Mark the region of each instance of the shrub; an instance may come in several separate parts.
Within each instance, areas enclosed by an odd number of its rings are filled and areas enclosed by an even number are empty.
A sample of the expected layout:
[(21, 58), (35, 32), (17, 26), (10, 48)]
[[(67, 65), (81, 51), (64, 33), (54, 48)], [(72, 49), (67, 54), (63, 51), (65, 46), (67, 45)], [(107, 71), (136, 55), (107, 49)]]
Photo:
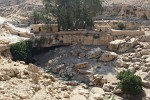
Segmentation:
[(117, 79), (121, 80), (120, 81), (120, 83), (118, 85), (119, 88), (122, 89), (123, 92), (131, 95), (137, 95), (141, 93), (142, 91), (142, 82), (141, 77), (138, 76), (133, 74), (133, 73), (128, 70), (127, 71), (123, 71), (119, 73), (118, 72)]
[(119, 29), (122, 30), (126, 27), (125, 23), (121, 22), (119, 22), (118, 25)]
[(24, 41), (13, 44), (10, 46), (10, 51), (14, 61), (18, 61), (16, 60), (22, 61), (26, 61), (24, 62), (28, 63), (32, 62), (32, 49), (31, 51), (32, 47), (31, 41), (27, 40), (29, 41)]
[(132, 74), (134, 74), (130, 72), (132, 71), (127, 70), (126, 72), (125, 70), (123, 71), (119, 73), (118, 72), (117, 79), (122, 80), (127, 77), (131, 75)]

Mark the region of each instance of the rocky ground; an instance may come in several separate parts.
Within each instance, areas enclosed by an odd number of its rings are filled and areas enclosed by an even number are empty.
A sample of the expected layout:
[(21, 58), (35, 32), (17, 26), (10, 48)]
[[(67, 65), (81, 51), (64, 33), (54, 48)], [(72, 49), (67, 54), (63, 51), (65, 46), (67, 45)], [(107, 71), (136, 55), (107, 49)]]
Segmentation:
[(40, 68), (32, 64), (26, 65), (23, 61), (19, 61), (15, 62), (10, 59), (0, 57), (0, 99), (3, 100), (49, 100), (78, 100), (76, 99), (83, 100), (103, 100), (103, 98), (113, 98), (109, 100), (113, 100), (114, 96), (111, 94), (106, 94), (102, 88), (96, 87), (90, 87), (90, 88), (85, 84), (82, 83), (78, 84), (74, 82), (63, 81), (54, 77), (54, 76), (49, 73), (47, 73)]
[[(31, 64), (27, 65), (22, 61), (15, 62), (10, 59), (6, 58), (0, 56), (0, 100), (59, 100), (123, 100), (150, 100), (150, 32), (147, 31), (145, 36), (136, 37), (132, 39), (128, 37), (126, 39), (113, 41), (107, 46), (87, 46), (79, 44), (75, 44), (70, 46), (64, 46), (49, 48), (45, 51), (42, 51), (34, 56), (35, 60), (35, 65)], [(6, 0), (0, 0), (0, 15), (8, 18), (9, 22), (13, 24), (20, 22), (26, 25), (33, 10), (37, 10), (41, 11), (43, 9), (42, 0), (22, 0), (18, 3), (4, 3), (7, 5), (3, 5), (2, 1), (8, 1)], [(144, 89), (142, 94), (136, 97), (128, 98), (128, 95), (122, 94), (121, 90), (116, 88), (119, 81), (118, 81), (116, 77), (117, 73), (123, 70), (127, 70), (128, 69), (138, 75), (142, 78), (143, 88)], [(111, 6), (115, 4), (125, 4), (130, 6), (128, 7), (122, 7), (122, 5), (119, 7), (120, 11), (115, 5), (114, 12), (118, 13), (117, 18), (123, 18), (119, 16), (126, 14), (126, 10), (132, 11), (136, 6), (138, 9), (142, 9), (142, 12), (145, 13), (148, 19), (142, 19), (141, 12), (137, 11), (135, 17), (131, 14), (127, 14), (128, 20), (136, 19), (140, 22), (145, 22), (149, 25), (150, 16), (149, 9), (150, 0), (106, 0), (105, 6)], [(26, 39), (12, 34), (8, 31), (1, 27), (0, 32), (0, 50), (9, 49), (4, 46)], [(106, 13), (106, 15), (112, 15), (112, 7), (107, 10), (111, 13)], [(22, 30), (22, 28), (16, 28), (15, 26), (11, 26), (15, 29)], [(0, 16), (0, 24), (3, 21)], [(108, 16), (113, 19), (114, 16)]]
[[(57, 47), (40, 54), (36, 55), (35, 57), (37, 61), (35, 64), (42, 67), (48, 71), (49, 71), (62, 78), (63, 80), (71, 82), (75, 84), (83, 83), (89, 86), (89, 88), (95, 86), (97, 86), (102, 89), (105, 93), (106, 94), (113, 94), (115, 93), (120, 94), (121, 92), (120, 90), (116, 90), (116, 88), (118, 81), (116, 78), (117, 73), (123, 70), (127, 70), (127, 69), (142, 77), (143, 86), (144, 90), (143, 94), (136, 98), (135, 97), (134, 100), (145, 100), (149, 100), (150, 99), (149, 95), (150, 91), (149, 72), (150, 71), (149, 66), (150, 60), (149, 62), (150, 57), (149, 40), (150, 35), (146, 36), (141, 36), (136, 39), (134, 38), (130, 39), (129, 37), (124, 40), (111, 42), (109, 46), (108, 47), (102, 46), (93, 46), (75, 45), (63, 47)], [(117, 49), (113, 48), (112, 50), (111, 47), (116, 47)], [(121, 96), (126, 98), (126, 95)], [(129, 100), (133, 100), (133, 99), (134, 98), (130, 99), (126, 99)], [(116, 98), (117, 100), (117, 96), (115, 96)]]

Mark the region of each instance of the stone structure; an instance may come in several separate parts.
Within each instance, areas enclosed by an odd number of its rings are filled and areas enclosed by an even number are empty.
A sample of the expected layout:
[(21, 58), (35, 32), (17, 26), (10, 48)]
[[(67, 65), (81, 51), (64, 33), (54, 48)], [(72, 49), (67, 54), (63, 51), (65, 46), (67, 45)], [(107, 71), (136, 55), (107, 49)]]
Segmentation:
[[(143, 35), (145, 34), (144, 31), (128, 30), (112, 30), (107, 28), (103, 28), (101, 32), (97, 31), (64, 31), (52, 33), (45, 33), (35, 34), (35, 36), (42, 37), (41, 41), (42, 41), (41, 45), (42, 47), (46, 47), (60, 45), (64, 45), (68, 44), (77, 43), (87, 45), (108, 45), (109, 43), (110, 42), (117, 39), (123, 39), (127, 37), (128, 36), (133, 37)], [(39, 38), (38, 40), (40, 40)]]
[(150, 26), (141, 26), (140, 25), (139, 30), (144, 31), (150, 31)]
[(58, 25), (56, 24), (47, 25), (41, 24), (34, 24), (32, 27), (31, 32), (36, 33), (47, 33), (52, 32), (53, 33), (58, 32)]
[(119, 29), (118, 24), (120, 22), (124, 23), (126, 25), (125, 29), (131, 30), (138, 29), (138, 28), (141, 24), (134, 21), (130, 21), (116, 20), (95, 20), (94, 23), (98, 25), (103, 25), (104, 26), (108, 25), (112, 27), (114, 29)]

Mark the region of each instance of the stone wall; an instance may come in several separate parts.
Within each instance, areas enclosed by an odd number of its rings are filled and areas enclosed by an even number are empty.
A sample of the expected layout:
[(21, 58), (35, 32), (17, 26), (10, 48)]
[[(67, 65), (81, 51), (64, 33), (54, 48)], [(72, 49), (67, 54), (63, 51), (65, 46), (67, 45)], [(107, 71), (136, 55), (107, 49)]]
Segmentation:
[(125, 39), (127, 36), (134, 37), (142, 35), (144, 35), (144, 32), (143, 31), (129, 30), (112, 30), (112, 33), (107, 33), (92, 31), (86, 32), (88, 31), (64, 31), (51, 34), (50, 33), (48, 34), (37, 34), (34, 36), (40, 36), (45, 38), (41, 41), (44, 41), (43, 44), (41, 44), (42, 47), (46, 47), (60, 45), (66, 45), (76, 43), (87, 45), (107, 45), (112, 41), (118, 39)]
[(41, 33), (54, 32), (58, 32), (58, 25), (56, 24), (49, 25), (47, 26), (43, 24), (35, 24), (32, 26), (33, 32), (34, 33)]
[(112, 29), (119, 29), (118, 24), (120, 22), (122, 22), (126, 25), (125, 29), (132, 30), (138, 29), (140, 25), (141, 27), (142, 24), (135, 21), (130, 21), (116, 20), (97, 20), (93, 22), (95, 23), (95, 24), (103, 26), (107, 25), (111, 26)]
[(135, 36), (144, 35), (146, 33), (144, 31), (134, 30), (112, 30), (112, 33), (110, 34), (115, 35), (130, 36)]

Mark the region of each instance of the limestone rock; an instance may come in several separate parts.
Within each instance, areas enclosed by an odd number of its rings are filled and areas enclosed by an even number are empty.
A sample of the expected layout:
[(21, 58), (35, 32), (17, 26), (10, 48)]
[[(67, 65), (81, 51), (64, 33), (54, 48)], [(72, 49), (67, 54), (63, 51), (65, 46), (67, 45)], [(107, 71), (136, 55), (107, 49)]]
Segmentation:
[(146, 55), (150, 54), (150, 52), (147, 50), (143, 50), (139, 53), (141, 53), (141, 55)]
[(150, 88), (150, 82), (148, 81), (142, 81), (143, 86), (146, 86), (144, 87)]
[(92, 89), (91, 87), (91, 92), (94, 94), (99, 94), (104, 95), (105, 93), (103, 89), (99, 87), (93, 87)]
[(128, 57), (123, 57), (122, 60), (126, 62), (130, 62), (130, 58)]
[(65, 95), (62, 97), (66, 98), (70, 98), (70, 95), (69, 94), (65, 92), (63, 95)]
[(120, 94), (124, 92), (120, 89), (117, 89), (117, 88), (113, 90), (113, 93), (118, 94)]
[(143, 42), (150, 42), (150, 35), (143, 35), (139, 37), (138, 40), (138, 41)]
[(103, 100), (103, 96), (100, 94), (93, 94), (93, 98), (96, 100)]
[(106, 62), (111, 61), (117, 58), (118, 55), (114, 52), (104, 52), (100, 58), (100, 61), (102, 61)]
[(39, 71), (38, 67), (32, 64), (29, 64), (28, 66), (28, 70), (35, 73), (38, 73)]
[(87, 62), (82, 62), (84, 63), (79, 63), (74, 65), (74, 68), (77, 69), (83, 68), (87, 66), (86, 65), (89, 63)]
[(101, 55), (104, 51), (99, 48), (95, 48), (87, 53), (87, 58), (89, 59), (93, 58), (97, 58), (101, 56)]
[(85, 96), (81, 95), (74, 95), (69, 99), (72, 100), (87, 100)]
[(109, 85), (108, 84), (104, 84), (103, 86), (103, 90), (107, 92), (111, 92), (111, 89)]
[(47, 73), (44, 73), (43, 78), (50, 79), (51, 79), (51, 81), (55, 82), (57, 80), (54, 78), (55, 77)]
[(92, 80), (89, 84), (89, 85), (100, 86), (104, 84), (105, 83), (107, 83), (107, 79), (104, 79), (103, 76), (101, 76), (97, 75), (96, 77), (94, 76)]
[(150, 81), (150, 71), (143, 79), (147, 81)]
[(110, 49), (108, 50), (119, 52), (127, 52), (125, 51), (129, 50), (137, 44), (137, 39), (133, 38), (132, 37), (129, 41), (123, 40), (117, 40), (110, 42), (108, 48)]
[(37, 84), (38, 84), (40, 78), (38, 74), (36, 73), (32, 73), (30, 76), (34, 83)]
[(79, 85), (79, 82), (75, 81), (69, 81), (65, 83), (66, 85), (75, 86)]
[(60, 64), (62, 65), (59, 65), (53, 68), (52, 71), (57, 73), (61, 71), (60, 70), (64, 67), (64, 64)]
[(8, 77), (10, 76), (4, 74), (0, 74), (0, 81), (5, 81), (10, 79), (12, 77)]

